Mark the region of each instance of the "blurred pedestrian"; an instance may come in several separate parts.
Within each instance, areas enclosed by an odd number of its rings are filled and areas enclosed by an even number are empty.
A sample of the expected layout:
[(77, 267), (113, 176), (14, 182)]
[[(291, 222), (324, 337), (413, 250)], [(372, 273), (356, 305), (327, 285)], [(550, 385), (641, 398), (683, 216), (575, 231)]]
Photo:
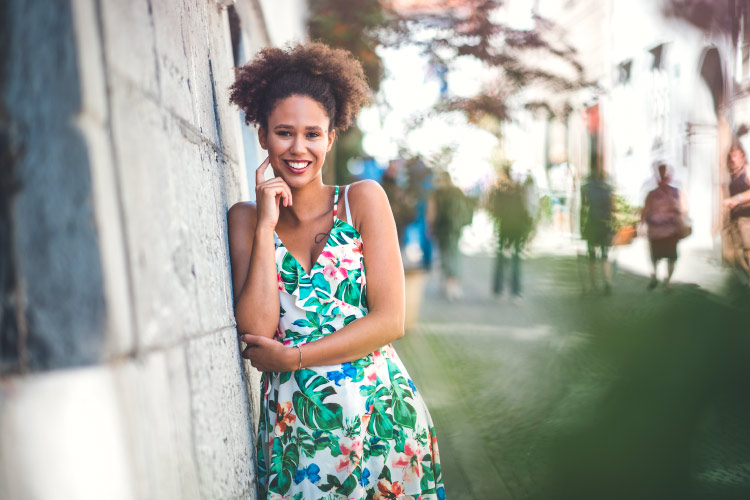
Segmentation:
[(448, 300), (455, 300), (461, 298), (463, 294), (460, 283), (459, 254), (458, 245), (462, 229), (472, 222), (475, 205), (474, 200), (468, 196), (458, 187), (452, 181), (448, 172), (443, 171), (437, 177), (433, 194), (434, 219), (432, 225), (432, 230), (439, 248), (442, 280), (442, 289), (445, 296)]
[(417, 205), (418, 201), (414, 193), (408, 189), (408, 173), (406, 170), (406, 161), (402, 157), (397, 159), (391, 160), (381, 179), (381, 184), (388, 198), (396, 225), (399, 244), (402, 248), (405, 243), (405, 235), (406, 229), (411, 223), (415, 221), (418, 215)]
[(581, 217), (582, 237), (586, 241), (589, 261), (589, 277), (593, 289), (598, 290), (597, 268), (599, 266), (605, 294), (611, 294), (612, 272), (608, 254), (612, 242), (614, 225), (613, 194), (611, 186), (606, 182), (600, 169), (595, 169), (591, 173), (587, 181), (581, 188)]
[(732, 238), (732, 243), (740, 253), (736, 263), (744, 270), (748, 278), (748, 287), (750, 287), (750, 172), (748, 172), (746, 154), (739, 141), (734, 141), (729, 151), (727, 163), (731, 177), (729, 188), (730, 197), (724, 200), (724, 205), (730, 210), (729, 227)]
[[(256, 171), (256, 203), (238, 202), (229, 211), (229, 239), (237, 330), (246, 346), (241, 355), (261, 372), (260, 410), (256, 446), (256, 479), (260, 498), (373, 498), (381, 494), (395, 498), (445, 498), (435, 432), (427, 409), (391, 343), (404, 335), (404, 275), (394, 219), (384, 191), (376, 182), (365, 180), (341, 187), (322, 184), (322, 169), (338, 131), (346, 130), (370, 94), (361, 65), (349, 52), (316, 43), (262, 49), (252, 61), (238, 70), (230, 99), (244, 110), (247, 122), (257, 125), (260, 145), (269, 155)], [(271, 169), (275, 177), (264, 181), (266, 170)]]
[(498, 240), (492, 286), (493, 294), (497, 297), (501, 296), (504, 287), (506, 260), (506, 250), (510, 255), (510, 290), (513, 297), (517, 298), (521, 296), (521, 252), (529, 237), (533, 228), (534, 216), (530, 209), (532, 195), (533, 183), (523, 183), (513, 175), (510, 165), (505, 165), (502, 170), (497, 184), (490, 192), (488, 198), (488, 209), (494, 221)]
[(663, 259), (667, 259), (667, 273), (664, 283), (665, 290), (671, 290), (671, 280), (677, 260), (677, 245), (680, 239), (686, 236), (689, 227), (684, 222), (687, 214), (686, 201), (684, 194), (677, 188), (670, 185), (671, 173), (668, 165), (663, 162), (657, 162), (658, 184), (656, 188), (650, 191), (646, 197), (642, 213), (642, 220), (647, 226), (647, 235), (650, 246), (650, 253), (653, 269), (648, 289), (652, 290), (658, 285), (657, 270), (658, 262)]

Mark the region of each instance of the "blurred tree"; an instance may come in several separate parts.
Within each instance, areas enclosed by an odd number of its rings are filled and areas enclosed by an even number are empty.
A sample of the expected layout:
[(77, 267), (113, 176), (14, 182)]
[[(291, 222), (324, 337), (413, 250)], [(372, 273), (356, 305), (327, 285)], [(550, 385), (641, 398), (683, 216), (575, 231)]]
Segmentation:
[(381, 42), (393, 45), (414, 44), (421, 46), (428, 58), (450, 69), (452, 61), (462, 57), (470, 57), (482, 62), (496, 77), (492, 84), (473, 97), (446, 97), (436, 108), (437, 112), (459, 111), (464, 113), (469, 121), (493, 130), (487, 120), (503, 122), (509, 118), (508, 99), (522, 90), (534, 86), (546, 87), (550, 101), (532, 99), (525, 101), (524, 106), (534, 108), (545, 107), (552, 116), (563, 113), (568, 104), (559, 96), (562, 92), (575, 90), (591, 84), (585, 80), (583, 66), (578, 62), (575, 49), (564, 41), (564, 33), (551, 21), (531, 10), (531, 26), (523, 29), (512, 27), (498, 13), (507, 2), (503, 0), (392, 0), (386, 3), (394, 12), (393, 21), (387, 25), (388, 31), (380, 36)]
[[(309, 4), (310, 12), (308, 26), (309, 34), (312, 39), (321, 41), (331, 46), (346, 49), (356, 56), (361, 63), (373, 92), (377, 92), (383, 76), (383, 63), (375, 51), (379, 44), (378, 32), (391, 21), (387, 11), (379, 0), (314, 0)], [(355, 122), (350, 129), (340, 134), (335, 144), (335, 148), (329, 160), (333, 168), (326, 169), (333, 174), (328, 176), (326, 180), (331, 183), (345, 184), (351, 181), (351, 175), (347, 168), (349, 160), (363, 155), (361, 132)]]

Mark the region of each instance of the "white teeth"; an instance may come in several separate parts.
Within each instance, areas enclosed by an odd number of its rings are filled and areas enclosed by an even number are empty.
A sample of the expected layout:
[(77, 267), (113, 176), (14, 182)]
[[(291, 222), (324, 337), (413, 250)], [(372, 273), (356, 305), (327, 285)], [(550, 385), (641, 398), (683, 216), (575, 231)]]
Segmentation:
[(287, 159), (287, 162), (292, 168), (297, 169), (302, 169), (306, 167), (308, 163), (309, 162), (304, 161), (302, 162), (288, 161)]

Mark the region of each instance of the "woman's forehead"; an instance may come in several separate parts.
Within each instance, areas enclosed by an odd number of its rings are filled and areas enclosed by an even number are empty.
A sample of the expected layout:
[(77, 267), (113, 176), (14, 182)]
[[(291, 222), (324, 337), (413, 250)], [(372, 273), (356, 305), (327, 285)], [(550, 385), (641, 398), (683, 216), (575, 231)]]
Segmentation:
[(328, 114), (321, 103), (307, 96), (293, 95), (280, 100), (276, 103), (271, 111), (269, 118), (269, 122), (282, 122), (293, 121), (297, 124), (302, 123), (328, 124), (329, 120)]

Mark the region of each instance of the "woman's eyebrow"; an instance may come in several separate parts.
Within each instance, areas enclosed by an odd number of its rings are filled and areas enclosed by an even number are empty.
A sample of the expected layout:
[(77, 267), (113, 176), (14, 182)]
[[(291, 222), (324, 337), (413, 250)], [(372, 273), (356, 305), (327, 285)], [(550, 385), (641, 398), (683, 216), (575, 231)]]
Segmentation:
[[(279, 124), (274, 127), (274, 130), (281, 129), (291, 129), (295, 128), (291, 125), (285, 124)], [(312, 130), (321, 131), (324, 129), (321, 127), (316, 125), (312, 125), (310, 126), (306, 126), (305, 129), (308, 130)]]

